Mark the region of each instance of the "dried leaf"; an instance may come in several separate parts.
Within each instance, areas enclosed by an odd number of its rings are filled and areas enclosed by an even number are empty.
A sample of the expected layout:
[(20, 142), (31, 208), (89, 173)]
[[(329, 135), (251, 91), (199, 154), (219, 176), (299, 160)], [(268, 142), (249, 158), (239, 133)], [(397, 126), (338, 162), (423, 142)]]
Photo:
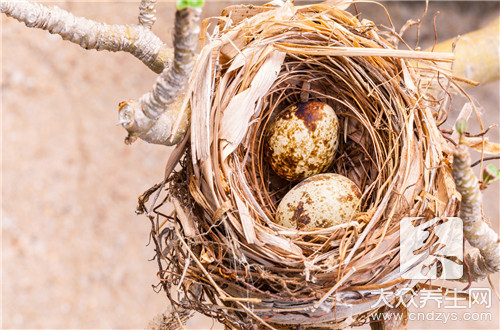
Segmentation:
[(247, 18), (255, 16), (257, 14), (268, 11), (274, 8), (264, 6), (244, 5), (234, 5), (225, 8), (222, 12), (222, 16), (230, 17), (234, 25), (237, 25)]
[(265, 244), (275, 247), (279, 248), (284, 251), (288, 251), (290, 253), (289, 258), (303, 258), (302, 250), (296, 245), (290, 241), (290, 239), (275, 235), (270, 233), (262, 227), (257, 226), (256, 230), (257, 238)]
[(204, 246), (201, 254), (200, 257), (200, 262), (204, 263), (208, 263), (209, 264), (215, 261), (215, 260), (206, 250)]
[(254, 244), (257, 243), (255, 231), (254, 226), (254, 221), (248, 209), (248, 208), (238, 195), (236, 192), (233, 196), (235, 200), (238, 210), (246, 241), (250, 244)]
[(496, 155), (500, 154), (500, 144), (498, 143), (488, 142), (488, 138), (484, 138), (484, 142), (482, 137), (470, 137), (462, 136), (460, 142), (465, 145), (480, 152), (484, 152), (485, 154), (489, 154)]
[(176, 198), (172, 197), (172, 201), (178, 218), (184, 231), (184, 235), (187, 237), (194, 237), (196, 236), (196, 232), (195, 225), (192, 219), (193, 218), (188, 217), (185, 212), (179, 201)]
[(197, 79), (193, 89), (193, 93), (191, 101), (191, 136), (193, 148), (193, 159), (203, 161), (209, 159), (210, 155), (210, 145), (211, 141), (210, 132), (210, 123), (209, 119), (210, 114), (211, 100), (210, 94), (212, 86), (212, 47), (205, 47), (200, 55), (200, 60), (197, 64), (196, 70), (197, 74), (200, 78)]
[(233, 97), (223, 114), (219, 136), (222, 143), (222, 160), (225, 160), (229, 154), (233, 152), (243, 139), (248, 129), (249, 121), (255, 113), (257, 101), (267, 93), (269, 89), (276, 79), (279, 73), (286, 54), (278, 51), (273, 51), (266, 59), (255, 76), (249, 88)]

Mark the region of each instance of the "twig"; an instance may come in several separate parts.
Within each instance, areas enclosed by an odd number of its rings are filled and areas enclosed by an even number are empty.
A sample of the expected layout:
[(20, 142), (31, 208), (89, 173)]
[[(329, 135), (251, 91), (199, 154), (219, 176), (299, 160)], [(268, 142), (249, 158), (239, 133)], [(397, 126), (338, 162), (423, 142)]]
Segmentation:
[(140, 60), (155, 72), (160, 73), (168, 67), (173, 57), (173, 50), (168, 47), (147, 27), (140, 25), (111, 25), (76, 16), (56, 6), (50, 8), (38, 3), (32, 3), (25, 0), (13, 1), (0, 1), (0, 11), (8, 16), (25, 23), (27, 27), (43, 29), (53, 34), (58, 34), (64, 39), (77, 44), (86, 49), (105, 50), (115, 52), (122, 51), (130, 53)]
[[(269, 328), (276, 330), (276, 329), (267, 323), (259, 317), (241, 302), (247, 300), (244, 298), (240, 299), (236, 299), (228, 295), (225, 291), (221, 289), (213, 279), (205, 268), (201, 263), (196, 256), (189, 247), (180, 234), (177, 224), (174, 224), (175, 232), (179, 239), (179, 240), (198, 266), (202, 271), (206, 277), (206, 278), (212, 285), (216, 290), (218, 294), (218, 298), (224, 301), (228, 300), (229, 301), (233, 301), (258, 321)], [(253, 299), (250, 299), (249, 302), (253, 302)]]
[(341, 286), (356, 270), (356, 268), (352, 267), (347, 274), (346, 274), (331, 288), (328, 291), (324, 296), (313, 305), (312, 309), (313, 311), (317, 309), (323, 302)]
[(483, 159), (479, 159), (479, 160), (471, 164), (471, 167), (474, 167), (478, 165), (483, 161), (483, 162), (486, 161), (500, 159), (500, 156), (493, 156), (489, 157), (484, 157)]

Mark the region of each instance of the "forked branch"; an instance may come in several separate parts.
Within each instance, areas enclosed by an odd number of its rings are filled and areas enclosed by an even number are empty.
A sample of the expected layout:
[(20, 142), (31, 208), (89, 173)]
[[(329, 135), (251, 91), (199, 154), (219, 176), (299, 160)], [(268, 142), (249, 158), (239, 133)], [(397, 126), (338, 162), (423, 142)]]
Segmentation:
[[(29, 27), (42, 29), (54, 34), (58, 34), (64, 39), (77, 44), (86, 49), (106, 50), (115, 52), (122, 51), (130, 53), (140, 60), (155, 72), (160, 73), (168, 66), (173, 56), (173, 51), (162, 42), (150, 29), (154, 21), (154, 5), (152, 11), (148, 10), (155, 1), (143, 1), (142, 5), (147, 9), (141, 10), (140, 20), (142, 25), (111, 25), (76, 16), (56, 6), (50, 8), (41, 4), (28, 2), (27, 0), (7, 1), (1, 0), (0, 5), (0, 11), (8, 16), (23, 22)], [(150, 13), (153, 13), (152, 19)]]
[[(122, 103), (119, 110), (120, 116), (120, 122), (129, 133), (128, 143), (133, 141), (136, 136), (150, 143), (170, 145), (178, 143), (184, 135), (189, 125), (188, 112), (186, 108), (188, 107), (186, 91), (188, 80), (193, 68), (196, 48), (198, 44), (198, 38), (200, 29), (199, 24), (201, 8), (184, 7), (186, 8), (176, 10), (174, 38), (174, 61), (172, 67), (163, 71), (157, 80), (151, 91), (143, 95), (138, 101), (132, 100)], [(179, 129), (172, 131), (175, 122), (180, 122)]]
[[(150, 29), (156, 20), (155, 13), (156, 0), (141, 0), (139, 8), (139, 25), (110, 25), (75, 16), (70, 13), (55, 6), (51, 8), (24, 0), (14, 2), (0, 1), (0, 12), (23, 22), (29, 27), (44, 29), (65, 39), (77, 44), (86, 49), (106, 50), (115, 52), (122, 51), (129, 52), (142, 61), (151, 69), (160, 74), (152, 90), (144, 95), (137, 101), (122, 102), (119, 109), (120, 123), (130, 133), (126, 141), (131, 142), (138, 137), (150, 143), (172, 145), (178, 143), (189, 127), (189, 112), (185, 89), (194, 64), (195, 51), (198, 44), (200, 9), (204, 0), (178, 0), (175, 23), (174, 42), (174, 51), (167, 47)], [(174, 123), (178, 123), (178, 129), (172, 132)]]

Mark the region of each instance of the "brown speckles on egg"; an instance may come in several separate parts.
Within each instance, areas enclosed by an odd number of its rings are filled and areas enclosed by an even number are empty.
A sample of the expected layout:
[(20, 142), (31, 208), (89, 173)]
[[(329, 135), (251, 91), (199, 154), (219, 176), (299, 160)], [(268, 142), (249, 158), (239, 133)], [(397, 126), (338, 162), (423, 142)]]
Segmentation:
[(276, 214), (276, 222), (284, 227), (302, 230), (306, 230), (316, 228), (325, 228), (336, 225), (341, 224), (350, 220), (357, 214), (359, 207), (361, 194), (357, 186), (350, 180), (342, 175), (328, 173), (313, 176), (301, 182), (288, 192), (282, 200), (278, 207)]
[(325, 103), (316, 101), (312, 101), (310, 102), (302, 103), (298, 105), (297, 109), (295, 112), (295, 116), (303, 121), (305, 126), (312, 132), (316, 131), (317, 124), (322, 120), (325, 115), (323, 108), (325, 105)]
[(361, 196), (361, 191), (360, 193), (358, 186), (357, 188), (356, 184), (352, 183), (351, 186), (352, 191), (355, 191), (356, 192), (356, 196), (359, 200), (360, 199), (362, 195)]
[(290, 106), (281, 112), (269, 128), (267, 143), (268, 150), (267, 154), (272, 168), (279, 176), (289, 181), (298, 181), (323, 171), (332, 163), (338, 146), (339, 123), (334, 110), (327, 104), (315, 101)]
[(304, 202), (300, 201), (294, 208), (293, 210), (292, 221), (297, 224), (297, 227), (301, 228), (307, 226), (311, 221), (311, 219), (304, 210)]

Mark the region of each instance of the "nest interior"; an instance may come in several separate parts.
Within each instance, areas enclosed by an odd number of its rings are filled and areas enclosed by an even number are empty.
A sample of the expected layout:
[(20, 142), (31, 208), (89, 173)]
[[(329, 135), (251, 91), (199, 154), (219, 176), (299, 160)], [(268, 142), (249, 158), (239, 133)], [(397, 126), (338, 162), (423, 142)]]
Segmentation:
[[(152, 237), (156, 245), (160, 281), (175, 311), (194, 310), (213, 317), (231, 327), (246, 328), (259, 322), (274, 326), (301, 325), (337, 327), (360, 324), (376, 309), (377, 290), (412, 286), (416, 283), (401, 278), (399, 266), (399, 222), (402, 217), (443, 217), (456, 215), (459, 200), (451, 175), (450, 163), (451, 147), (438, 128), (448, 118), (449, 91), (454, 84), (445, 65), (452, 61), (449, 56), (412, 50), (397, 50), (392, 42), (394, 31), (382, 31), (372, 22), (358, 19), (348, 11), (348, 2), (299, 6), (233, 6), (225, 10), (220, 17), (205, 20), (201, 33), (205, 36), (210, 22), (214, 27), (204, 42), (191, 79), (188, 93), (191, 115), (190, 133), (175, 149), (167, 165), (165, 180), (145, 193), (140, 199), (140, 210), (148, 213), (153, 225)], [(270, 168), (266, 157), (266, 129), (274, 117), (289, 105), (316, 99), (335, 108), (340, 124), (340, 145), (334, 162), (326, 172), (342, 174), (355, 182), (362, 192), (361, 212), (349, 222), (332, 227), (302, 231), (281, 227), (274, 222), (276, 208), (281, 198), (295, 185), (277, 177)], [(163, 210), (167, 204), (175, 206), (170, 214)]]

